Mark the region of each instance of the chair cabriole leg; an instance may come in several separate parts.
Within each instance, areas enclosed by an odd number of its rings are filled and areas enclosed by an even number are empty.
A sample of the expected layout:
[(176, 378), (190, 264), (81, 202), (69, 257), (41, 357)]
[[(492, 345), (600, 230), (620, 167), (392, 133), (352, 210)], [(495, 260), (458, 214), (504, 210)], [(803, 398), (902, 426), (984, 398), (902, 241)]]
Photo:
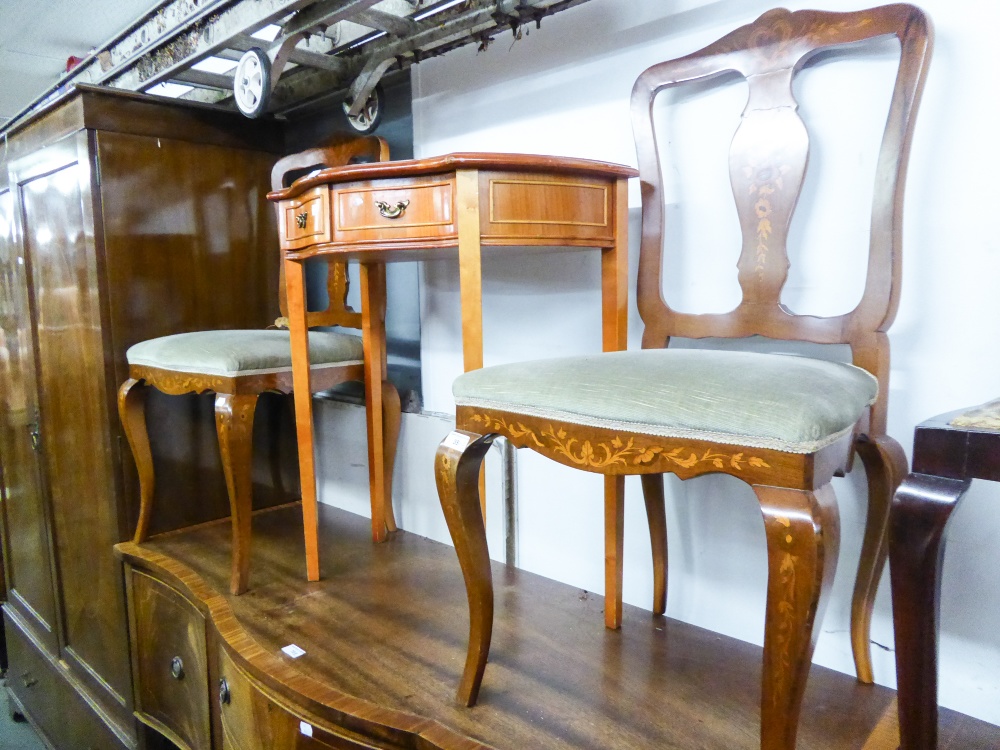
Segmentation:
[(467, 658), (457, 695), (458, 702), (471, 707), (476, 703), (488, 655), (492, 632), (494, 599), (491, 567), (487, 544), (485, 526), (479, 502), (479, 473), (482, 462), (495, 436), (454, 431), (439, 445), (435, 460), (435, 473), (439, 497), (464, 577), (470, 612), (470, 631)]
[(664, 489), (664, 479), (662, 474), (643, 474), (641, 478), (642, 487), (648, 521), (651, 544), (654, 580), (653, 613), (659, 615), (664, 615), (666, 607), (666, 595), (668, 558), (667, 553), (667, 534)]
[(215, 401), (215, 417), (221, 457), (230, 501), (232, 530), (232, 567), (230, 589), (235, 596), (247, 591), (249, 576), (252, 508), (252, 463), (253, 443), (252, 439), (254, 415), (258, 398), (257, 394), (217, 394)]
[(969, 481), (947, 479), (912, 473), (903, 482), (894, 496), (889, 523), (889, 548), (898, 691), (898, 711), (901, 743), (900, 750), (937, 750), (937, 705), (937, 647), (940, 609), (940, 581), (945, 542), (946, 524), (970, 485)]
[(768, 549), (768, 589), (764, 641), (761, 710), (761, 750), (792, 750), (795, 746), (799, 715), (814, 648), (836, 566), (839, 543), (839, 526), (835, 496), (828, 484), (812, 492), (765, 486), (754, 486), (764, 517)]
[(851, 609), (851, 639), (857, 677), (862, 683), (871, 684), (874, 679), (872, 665), (870, 637), (871, 621), (876, 593), (888, 552), (886, 537), (890, 503), (897, 486), (906, 474), (908, 463), (903, 449), (892, 437), (882, 435), (876, 438), (859, 440), (855, 447), (862, 460), (868, 482), (868, 512)]
[(147, 538), (152, 509), (155, 486), (155, 475), (145, 416), (145, 406), (147, 390), (142, 381), (130, 378), (123, 383), (118, 392), (118, 407), (120, 419), (137, 467), (140, 489), (140, 504), (139, 515), (133, 539), (133, 543), (141, 543)]

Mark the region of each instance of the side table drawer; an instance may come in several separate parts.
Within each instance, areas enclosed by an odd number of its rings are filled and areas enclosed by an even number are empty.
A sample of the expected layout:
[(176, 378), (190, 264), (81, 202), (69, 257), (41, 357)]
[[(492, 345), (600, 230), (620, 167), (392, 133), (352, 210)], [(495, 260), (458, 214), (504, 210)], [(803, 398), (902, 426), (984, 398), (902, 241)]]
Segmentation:
[(330, 241), (331, 237), (330, 224), (330, 189), (325, 185), (314, 188), (295, 198), (279, 202), (279, 232), (281, 249), (291, 250)]
[(607, 245), (614, 240), (616, 214), (615, 193), (612, 187), (604, 181), (585, 178), (552, 179), (530, 174), (504, 173), (480, 173), (481, 232), (484, 239), (523, 240), (530, 242), (560, 241)]
[(200, 611), (175, 590), (139, 570), (130, 569), (130, 594), (134, 634), (134, 667), (136, 683), (136, 713), (141, 720), (164, 734), (181, 747), (196, 750), (209, 750), (211, 741), (206, 634), (206, 622)]
[(333, 190), (334, 241), (379, 240), (453, 235), (455, 231), (453, 204), (454, 187), (450, 181), (430, 180), (423, 183), (378, 187), (340, 187)]

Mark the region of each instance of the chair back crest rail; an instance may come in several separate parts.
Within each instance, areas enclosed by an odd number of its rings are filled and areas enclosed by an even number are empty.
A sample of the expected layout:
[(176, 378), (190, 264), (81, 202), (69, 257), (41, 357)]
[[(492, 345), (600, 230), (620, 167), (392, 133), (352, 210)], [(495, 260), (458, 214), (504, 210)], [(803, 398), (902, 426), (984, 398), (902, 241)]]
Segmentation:
[[(643, 213), (637, 302), (644, 325), (643, 348), (666, 347), (671, 336), (733, 338), (760, 335), (775, 339), (850, 345), (854, 363), (877, 376), (882, 390), (872, 413), (872, 431), (884, 432), (889, 362), (887, 331), (897, 312), (900, 285), (903, 193), (913, 124), (930, 57), (932, 33), (929, 21), (920, 9), (904, 3), (845, 13), (775, 9), (695, 53), (650, 67), (636, 80), (631, 105), (641, 184)], [(890, 35), (899, 38), (900, 60), (877, 162), (871, 219), (869, 253), (863, 297), (853, 310), (838, 316), (795, 315), (780, 300), (790, 267), (787, 246), (788, 232), (806, 173), (810, 139), (793, 94), (792, 79), (811, 57), (824, 50)], [(742, 235), (742, 247), (737, 266), (742, 299), (737, 308), (722, 314), (686, 314), (670, 308), (662, 293), (662, 241), (665, 224), (661, 161), (652, 115), (655, 96), (667, 88), (731, 76), (734, 72), (745, 77), (750, 95), (729, 149), (729, 172)]]
[[(377, 136), (360, 136), (341, 134), (334, 137), (323, 146), (287, 156), (279, 160), (271, 170), (271, 190), (277, 191), (288, 187), (294, 180), (315, 170), (362, 161), (389, 161), (389, 147), (385, 140)], [(327, 275), (328, 307), (321, 311), (311, 311), (307, 313), (307, 327), (326, 326), (339, 326), (361, 328), (361, 314), (352, 309), (347, 303), (349, 284), (346, 263), (329, 261)], [(286, 319), (288, 315), (283, 263), (281, 265), (279, 287), (279, 304), (281, 316)], [(276, 213), (281, 208), (275, 203)]]

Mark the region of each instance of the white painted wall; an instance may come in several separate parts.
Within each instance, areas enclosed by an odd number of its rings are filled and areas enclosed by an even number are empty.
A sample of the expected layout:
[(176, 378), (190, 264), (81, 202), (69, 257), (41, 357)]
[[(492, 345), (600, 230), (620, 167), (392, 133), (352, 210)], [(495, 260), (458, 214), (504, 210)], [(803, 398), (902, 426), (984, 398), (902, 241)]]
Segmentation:
[[(937, 29), (936, 51), (914, 140), (907, 194), (904, 288), (900, 312), (892, 332), (893, 360), (889, 431), (909, 450), (914, 425), (930, 415), (1000, 396), (996, 340), (1000, 334), (1000, 242), (995, 227), (998, 111), (992, 31), (1000, 21), (1000, 3), (969, 0), (924, 0)], [(769, 2), (743, 0), (594, 0), (551, 18), (516, 44), (505, 33), (483, 54), (469, 46), (413, 67), (415, 154), (423, 157), (461, 150), (549, 153), (636, 164), (627, 107), (633, 79), (648, 65), (695, 50), (769, 9)], [(794, 240), (806, 250), (785, 299), (799, 310), (827, 314), (852, 306), (860, 293), (867, 220), (851, 213), (871, 196), (867, 182), (885, 103), (873, 119), (857, 119), (853, 110), (874, 105), (892, 84), (894, 43), (869, 56), (866, 66), (823, 64), (806, 71), (804, 83), (831, 85), (821, 97), (800, 88), (803, 115), (824, 118), (810, 162), (831, 176), (822, 186), (808, 182), (801, 203), (810, 214), (793, 227)], [(763, 525), (750, 489), (725, 476), (668, 484), (670, 562), (668, 615), (753, 643), (762, 643), (766, 570)], [(736, 125), (746, 91), (741, 83), (709, 95), (690, 96), (658, 108), (658, 123), (687, 149), (676, 162), (675, 194), (669, 197), (672, 237), (688, 250), (664, 288), (671, 302), (689, 310), (726, 309), (734, 303), (737, 221), (727, 196), (724, 149)], [(941, 703), (949, 707), (1000, 725), (1000, 486), (977, 482), (952, 522), (942, 598)], [(501, 251), (483, 262), (486, 364), (600, 350), (599, 267), (596, 252), (504, 258)], [(518, 459), (520, 507), (519, 566), (589, 590), (603, 591), (601, 480), (522, 451)], [(425, 405), (434, 412), (454, 413), (449, 384), (462, 371), (456, 263), (439, 261), (423, 264), (421, 296), (422, 356)], [(437, 440), (449, 430), (447, 417), (405, 415), (395, 497), (398, 516), (404, 529), (448, 541), (433, 485), (432, 462)], [(866, 500), (861, 468), (834, 485), (841, 502), (842, 536), (840, 564), (814, 661), (847, 673), (853, 672), (847, 633), (849, 605)], [(625, 600), (649, 608), (652, 576), (645, 520), (637, 479), (627, 484)], [(892, 687), (895, 681), (887, 574), (879, 594), (873, 627), (876, 680)], [(364, 473), (345, 481), (331, 461), (322, 481), (322, 499), (367, 514)], [(361, 411), (325, 403), (318, 409), (322, 443), (329, 447), (338, 434), (364, 435)], [(634, 184), (630, 196), (633, 274), (637, 253), (639, 195)], [(845, 0), (825, 0), (826, 9), (849, 10), (865, 6)], [(632, 303), (630, 346), (637, 346), (641, 325)], [(491, 544), (498, 539), (499, 512), (490, 517)], [(361, 444), (353, 472), (365, 464)], [(791, 0), (792, 10), (816, 4)]]

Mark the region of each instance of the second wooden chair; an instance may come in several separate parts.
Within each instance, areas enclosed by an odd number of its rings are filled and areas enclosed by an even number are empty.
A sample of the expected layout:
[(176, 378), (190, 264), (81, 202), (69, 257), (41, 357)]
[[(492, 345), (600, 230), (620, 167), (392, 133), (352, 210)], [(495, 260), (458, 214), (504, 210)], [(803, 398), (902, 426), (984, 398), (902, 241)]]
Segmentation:
[[(249, 578), (252, 495), (252, 431), (258, 396), (265, 392), (292, 393), (291, 355), (288, 329), (280, 327), (287, 315), (283, 274), (279, 290), (280, 326), (272, 330), (220, 330), (187, 332), (137, 343), (127, 351), (130, 378), (119, 389), (119, 412), (140, 476), (140, 513), (133, 541), (140, 544), (147, 538), (155, 500), (155, 476), (145, 416), (146, 385), (169, 395), (215, 392), (215, 420), (231, 509), (233, 549), (230, 588), (235, 595), (247, 591)], [(313, 169), (344, 165), (356, 161), (388, 161), (388, 145), (379, 137), (338, 136), (325, 146), (284, 157), (275, 164), (271, 177), (272, 191), (286, 187), (289, 181)], [(363, 351), (360, 337), (324, 329), (309, 332), (313, 392), (325, 391), (343, 382), (363, 380)], [(329, 305), (324, 311), (308, 313), (308, 326), (361, 328), (361, 315), (346, 305), (347, 271), (343, 263), (329, 263), (327, 281)], [(391, 501), (391, 481), (400, 422), (400, 400), (395, 388), (387, 381), (383, 385), (384, 420), (375, 428), (383, 430), (384, 460), (379, 469), (385, 473), (384, 523), (389, 531), (396, 530)], [(306, 520), (304, 531), (307, 554), (316, 548), (317, 528)], [(384, 537), (386, 529), (372, 529), (376, 540)]]

